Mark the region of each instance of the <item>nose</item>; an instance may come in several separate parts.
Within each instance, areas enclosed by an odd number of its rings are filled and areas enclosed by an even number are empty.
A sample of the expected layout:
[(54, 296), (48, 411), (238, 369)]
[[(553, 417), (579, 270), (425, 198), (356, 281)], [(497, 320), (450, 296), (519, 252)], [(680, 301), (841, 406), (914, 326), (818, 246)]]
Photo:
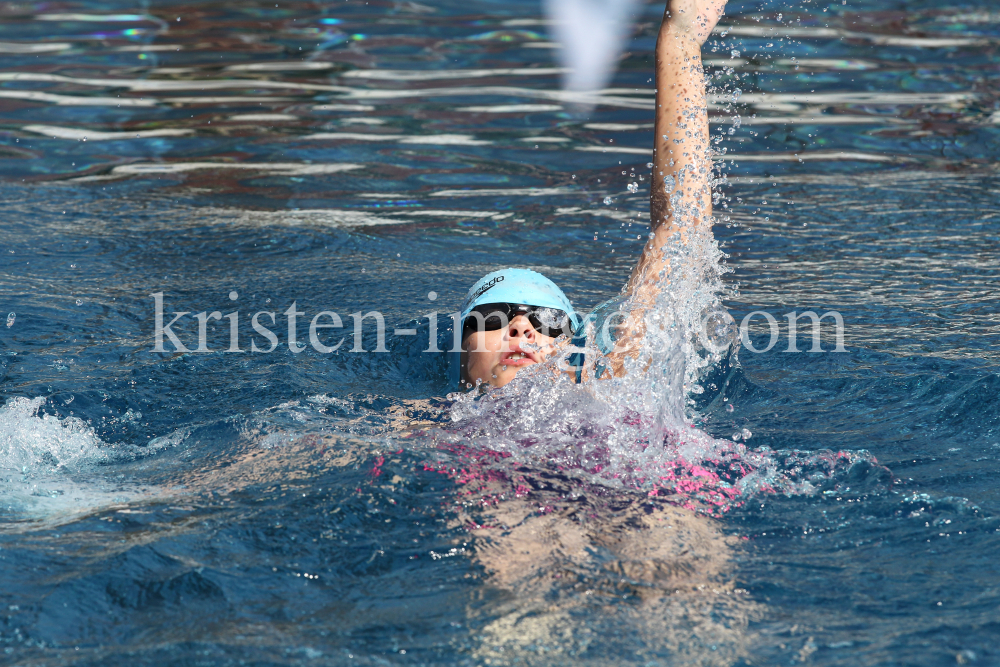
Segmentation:
[(507, 330), (509, 338), (523, 338), (530, 341), (535, 338), (536, 332), (527, 317), (522, 314), (518, 314), (513, 318), (508, 326)]

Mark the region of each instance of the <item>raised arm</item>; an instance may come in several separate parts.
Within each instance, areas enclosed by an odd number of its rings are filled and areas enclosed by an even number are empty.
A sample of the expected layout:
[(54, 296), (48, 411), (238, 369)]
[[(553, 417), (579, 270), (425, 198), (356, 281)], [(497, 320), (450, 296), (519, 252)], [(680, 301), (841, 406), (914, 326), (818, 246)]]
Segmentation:
[(680, 242), (685, 242), (691, 230), (709, 225), (712, 212), (712, 165), (709, 153), (709, 133), (705, 79), (701, 57), (701, 48), (722, 15), (726, 0), (668, 0), (658, 37), (655, 54), (656, 107), (655, 111), (654, 150), (650, 202), (651, 237), (633, 271), (626, 289), (641, 300), (654, 296), (660, 288), (658, 277), (665, 264), (662, 249), (678, 231)]
[(687, 244), (697, 230), (711, 234), (712, 198), (712, 164), (709, 151), (710, 140), (707, 110), (706, 82), (701, 59), (701, 48), (722, 15), (727, 0), (668, 0), (658, 37), (655, 55), (656, 104), (650, 204), (651, 236), (645, 246), (624, 290), (632, 301), (623, 321), (617, 323), (614, 348), (606, 357), (613, 375), (624, 373), (624, 358), (637, 355), (645, 331), (647, 310), (653, 306), (661, 289), (669, 288), (671, 279), (668, 255), (662, 250), (670, 243)]

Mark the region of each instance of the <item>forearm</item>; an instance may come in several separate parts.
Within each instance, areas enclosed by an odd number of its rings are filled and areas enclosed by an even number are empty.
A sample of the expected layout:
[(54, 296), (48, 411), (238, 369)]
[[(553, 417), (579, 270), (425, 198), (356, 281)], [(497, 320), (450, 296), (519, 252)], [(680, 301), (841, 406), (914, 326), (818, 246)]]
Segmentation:
[(665, 267), (662, 249), (676, 234), (681, 243), (687, 242), (688, 233), (710, 224), (712, 209), (711, 187), (712, 169), (709, 147), (706, 84), (701, 58), (701, 47), (721, 13), (724, 3), (709, 2), (708, 13), (703, 6), (696, 19), (690, 20), (695, 9), (689, 6), (672, 18), (667, 10), (660, 29), (655, 52), (655, 79), (656, 85), (653, 160), (650, 196), (650, 237), (629, 281), (628, 291), (635, 294), (644, 283), (647, 291), (655, 288), (658, 276)]
[(651, 229), (658, 248), (676, 231), (705, 224), (711, 216), (711, 167), (705, 81), (701, 58), (701, 44), (686, 34), (680, 34), (664, 21), (657, 41), (655, 65), (657, 87), (654, 141), (653, 174), (650, 199)]
[(661, 25), (655, 52), (656, 95), (655, 99), (654, 150), (650, 197), (651, 233), (626, 286), (625, 293), (632, 298), (626, 321), (618, 327), (618, 349), (607, 357), (614, 375), (622, 374), (625, 355), (635, 354), (636, 346), (645, 336), (645, 312), (655, 304), (657, 295), (671, 282), (670, 256), (663, 250), (669, 243), (687, 245), (698, 231), (711, 233), (712, 199), (711, 187), (712, 175), (707, 108), (706, 82), (701, 59), (701, 48), (724, 12), (725, 0), (670, 0)]

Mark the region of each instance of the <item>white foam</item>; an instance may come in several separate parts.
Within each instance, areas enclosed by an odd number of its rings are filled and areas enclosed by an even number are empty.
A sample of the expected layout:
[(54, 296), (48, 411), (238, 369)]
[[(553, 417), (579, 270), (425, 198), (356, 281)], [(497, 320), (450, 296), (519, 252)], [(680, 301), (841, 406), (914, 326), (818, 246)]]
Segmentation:
[(945, 48), (959, 46), (966, 46), (989, 43), (989, 38), (969, 37), (916, 37), (880, 34), (821, 27), (761, 26), (740, 25), (742, 26), (720, 25), (715, 28), (715, 33), (743, 37), (768, 37), (772, 38), (791, 37), (803, 39), (836, 39), (840, 38), (864, 40), (880, 45), (926, 48)]
[(72, 44), (63, 42), (48, 42), (34, 43), (10, 42), (0, 42), (0, 53), (43, 53), (63, 51), (72, 48)]
[(355, 141), (373, 142), (378, 141), (391, 141), (403, 144), (430, 145), (449, 145), (472, 146), (491, 145), (493, 141), (477, 139), (469, 135), (448, 134), (426, 135), (407, 135), (340, 132), (324, 132), (302, 136), (302, 140)]
[(512, 104), (510, 105), (495, 105), (477, 106), (459, 107), (454, 111), (474, 113), (538, 113), (560, 111), (564, 108), (560, 105), (532, 104)]
[[(131, 461), (179, 444), (184, 435), (179, 432), (150, 442), (144, 448), (126, 444), (112, 445), (101, 440), (90, 425), (76, 417), (61, 418), (42, 412), (46, 398), (13, 397), (0, 410), (0, 517), (13, 523), (0, 522), (0, 530), (19, 530), (25, 527), (64, 522), (82, 514), (159, 495), (161, 491), (154, 487), (140, 487), (107, 474), (115, 469), (106, 467), (110, 463)], [(122, 419), (137, 419), (137, 413), (129, 411)]]
[(73, 128), (45, 125), (33, 125), (21, 126), (22, 131), (40, 134), (48, 137), (55, 138), (78, 140), (89, 140), (98, 141), (140, 139), (148, 138), (185, 136), (195, 133), (190, 129), (172, 129), (168, 128), (153, 130), (121, 131), (99, 131), (80, 128)]
[(97, 485), (78, 482), (73, 476), (85, 468), (108, 460), (108, 452), (101, 448), (104, 444), (87, 424), (76, 418), (61, 419), (38, 412), (47, 399), (40, 397), (31, 399), (15, 396), (0, 409), (0, 488), (2, 495), (0, 513), (17, 520), (50, 518), (56, 515), (75, 514), (97, 506), (126, 501), (130, 494), (112, 491)]
[(374, 80), (401, 81), (418, 81), (448, 79), (455, 80), (496, 76), (548, 76), (566, 73), (566, 68), (496, 68), (492, 69), (423, 70), (405, 70), (363, 69), (347, 71), (339, 76), (346, 78), (360, 78)]
[(111, 180), (128, 176), (156, 174), (179, 174), (199, 170), (222, 170), (255, 171), (268, 174), (291, 176), (304, 175), (319, 175), (339, 173), (363, 168), (363, 165), (348, 163), (236, 163), (214, 162), (172, 162), (168, 163), (138, 163), (115, 166), (110, 174), (87, 176), (71, 179), (75, 181), (94, 181)]

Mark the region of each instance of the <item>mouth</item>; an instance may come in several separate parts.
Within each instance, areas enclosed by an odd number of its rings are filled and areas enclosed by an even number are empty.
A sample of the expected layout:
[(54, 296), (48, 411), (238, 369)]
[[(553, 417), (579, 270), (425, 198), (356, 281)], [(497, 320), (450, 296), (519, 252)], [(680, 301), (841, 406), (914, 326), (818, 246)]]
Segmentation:
[(537, 363), (538, 361), (537, 357), (534, 353), (516, 349), (504, 354), (501, 360), (501, 364), (508, 366), (522, 366)]

